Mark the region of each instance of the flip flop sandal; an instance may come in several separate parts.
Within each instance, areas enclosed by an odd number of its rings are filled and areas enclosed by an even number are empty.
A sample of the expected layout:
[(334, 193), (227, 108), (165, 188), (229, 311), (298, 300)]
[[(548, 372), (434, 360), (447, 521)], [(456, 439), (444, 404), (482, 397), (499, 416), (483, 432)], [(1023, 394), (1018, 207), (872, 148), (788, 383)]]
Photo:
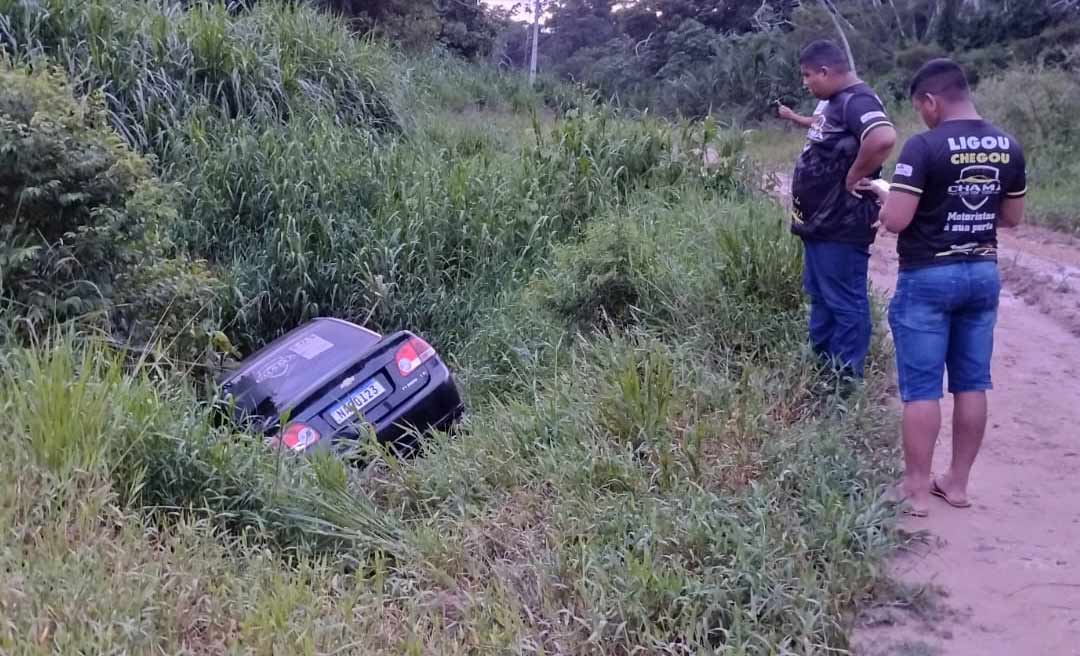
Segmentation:
[(926, 518), (929, 514), (927, 510), (916, 509), (910, 502), (905, 500), (902, 504), (902, 513), (908, 516), (918, 518)]
[(955, 502), (949, 498), (947, 494), (939, 487), (937, 481), (933, 479), (931, 486), (931, 494), (940, 498), (953, 507), (962, 509), (972, 507), (970, 501), (960, 502)]
[(912, 504), (908, 497), (898, 497), (894, 495), (890, 498), (886, 498), (887, 502), (900, 507), (902, 513), (907, 516), (919, 518), (924, 518), (928, 516), (928, 510), (922, 509), (916, 509)]

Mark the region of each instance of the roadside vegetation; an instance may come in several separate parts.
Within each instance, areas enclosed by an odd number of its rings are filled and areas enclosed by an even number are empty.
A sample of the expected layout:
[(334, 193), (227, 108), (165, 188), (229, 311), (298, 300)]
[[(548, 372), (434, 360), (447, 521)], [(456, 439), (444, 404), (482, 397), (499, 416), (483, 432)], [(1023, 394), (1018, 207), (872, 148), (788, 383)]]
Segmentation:
[[(892, 427), (881, 403), (888, 347), (876, 343), (868, 388), (842, 400), (832, 375), (804, 348), (800, 253), (776, 204), (761, 198), (743, 134), (702, 122), (630, 117), (554, 81), (532, 91), (518, 79), (435, 56), (421, 61), (349, 34), (337, 19), (292, 3), (264, 2), (233, 12), (214, 4), (49, 1), (2, 3), (0, 202), (4, 240), (0, 246), (0, 402), (10, 434), (0, 478), (0, 652), (15, 654), (124, 651), (134, 653), (643, 653), (817, 654), (846, 647), (851, 609), (880, 582), (880, 562), (898, 540), (878, 493), (888, 476)], [(221, 330), (245, 353), (318, 314), (421, 332), (446, 353), (467, 392), (471, 413), (453, 435), (436, 435), (412, 461), (361, 446), (360, 463), (285, 457), (216, 420), (210, 409), (211, 333)]]
[[(986, 115), (1020, 139), (1025, 148), (1029, 177), (1028, 218), (1031, 222), (1080, 235), (1080, 118), (1075, 109), (1080, 101), (1080, 71), (1027, 67), (1011, 69), (981, 85), (978, 91), (980, 106)], [(1073, 51), (1071, 58), (1080, 55), (1080, 51)]]

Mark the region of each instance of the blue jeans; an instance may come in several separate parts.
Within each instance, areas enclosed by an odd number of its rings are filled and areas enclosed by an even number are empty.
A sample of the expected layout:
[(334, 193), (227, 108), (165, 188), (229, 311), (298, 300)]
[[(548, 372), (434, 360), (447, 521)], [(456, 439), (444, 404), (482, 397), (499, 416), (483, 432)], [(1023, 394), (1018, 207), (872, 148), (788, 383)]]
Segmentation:
[(866, 357), (869, 350), (872, 328), (867, 279), (869, 255), (869, 247), (836, 242), (804, 240), (804, 288), (810, 299), (809, 337), (815, 352), (820, 356), (836, 360), (850, 374), (857, 378), (863, 378)]
[(895, 343), (900, 394), (904, 402), (939, 400), (943, 395), (943, 375), (947, 369), (950, 394), (992, 390), (991, 360), (1001, 284), (996, 262), (959, 262), (900, 272), (889, 312), (889, 320)]

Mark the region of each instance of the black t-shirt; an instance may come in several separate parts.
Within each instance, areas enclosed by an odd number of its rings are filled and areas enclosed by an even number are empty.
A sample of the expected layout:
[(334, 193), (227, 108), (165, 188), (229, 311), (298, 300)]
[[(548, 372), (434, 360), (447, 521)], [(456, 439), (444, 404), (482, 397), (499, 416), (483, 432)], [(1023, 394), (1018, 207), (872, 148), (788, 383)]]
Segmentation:
[[(845, 183), (847, 174), (857, 157), (863, 138), (875, 128), (891, 124), (882, 102), (868, 85), (859, 83), (845, 89), (829, 99), (823, 111), (815, 117), (815, 122), (808, 132), (806, 145), (796, 164), (792, 185), (793, 209), (792, 232), (804, 238), (865, 244), (873, 242), (876, 231), (871, 227), (877, 220), (878, 207), (872, 195), (854, 195), (846, 191)], [(870, 177), (880, 177), (880, 169)]]
[(905, 145), (898, 159), (890, 190), (917, 195), (920, 199), (913, 222), (899, 235), (898, 248), (901, 269), (975, 260), (996, 260), (997, 244), (997, 225), (1003, 198), (1024, 196), (1026, 192), (1026, 172), (1023, 150), (1015, 139), (984, 120), (957, 120), (945, 122), (935, 129), (913, 136)]

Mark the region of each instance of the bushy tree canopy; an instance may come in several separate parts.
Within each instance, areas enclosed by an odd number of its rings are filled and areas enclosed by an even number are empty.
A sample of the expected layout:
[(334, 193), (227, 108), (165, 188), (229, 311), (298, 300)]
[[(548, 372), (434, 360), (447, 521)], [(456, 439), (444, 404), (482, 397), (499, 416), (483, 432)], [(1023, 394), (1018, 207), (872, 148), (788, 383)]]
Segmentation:
[[(1012, 62), (1067, 61), (1063, 51), (1080, 41), (1080, 3), (1056, 0), (1013, 2), (1003, 0), (743, 0), (551, 0), (545, 3), (547, 14), (541, 42), (542, 68), (566, 78), (583, 82), (624, 103), (693, 115), (710, 109), (727, 108), (749, 117), (765, 111), (771, 98), (744, 96), (751, 91), (793, 99), (802, 95), (797, 77), (790, 68), (800, 45), (817, 38), (836, 38), (838, 23), (850, 43), (861, 75), (871, 77), (885, 90), (901, 91), (914, 67), (931, 57), (950, 53), (968, 66), (975, 80)], [(504, 61), (523, 66), (527, 63), (528, 32), (512, 27), (504, 46)], [(747, 71), (765, 77), (748, 86), (743, 79)], [(764, 52), (771, 66), (759, 65)]]

